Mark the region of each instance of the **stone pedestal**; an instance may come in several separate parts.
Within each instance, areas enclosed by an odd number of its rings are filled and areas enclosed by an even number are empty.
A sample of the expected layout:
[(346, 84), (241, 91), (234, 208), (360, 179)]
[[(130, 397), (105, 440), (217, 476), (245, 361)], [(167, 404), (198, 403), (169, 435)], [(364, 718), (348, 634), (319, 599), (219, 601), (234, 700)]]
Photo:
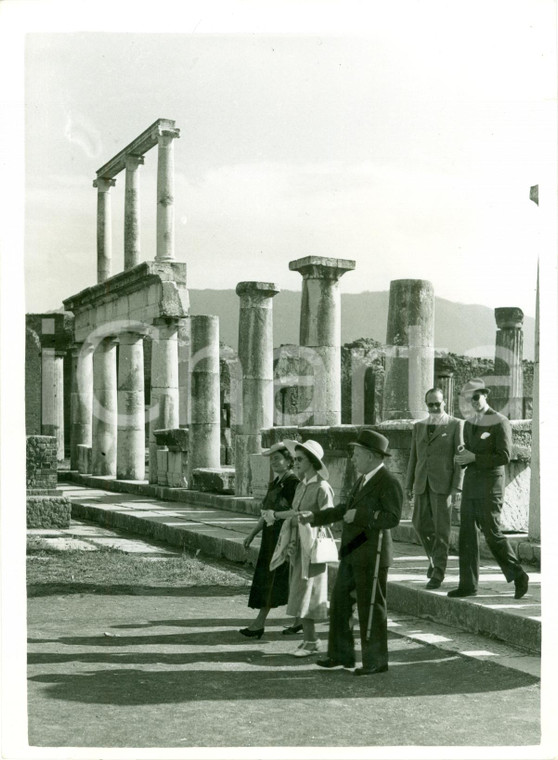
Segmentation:
[(78, 446), (82, 445), (90, 449), (92, 445), (92, 415), (93, 393), (93, 348), (86, 343), (75, 347), (72, 354), (72, 369), (70, 407), (70, 467), (74, 470), (79, 468), (79, 451)]
[(124, 269), (131, 269), (139, 263), (140, 251), (140, 195), (139, 168), (144, 162), (144, 157), (129, 155), (126, 159), (125, 202), (124, 225)]
[(189, 432), (190, 430), (188, 469), (188, 481), (192, 482), (192, 471), (198, 468), (218, 468), (220, 464), (220, 378), (219, 355), (219, 321), (217, 316), (196, 315), (190, 317), (191, 358), (190, 357), (191, 400)]
[(272, 299), (279, 291), (274, 283), (249, 281), (237, 283), (236, 292), (240, 298), (238, 355), (242, 368), (242, 409), (237, 411), (235, 446), (235, 491), (237, 495), (249, 495), (251, 486), (250, 465), (250, 455), (261, 451), (261, 429), (273, 425), (274, 392), (273, 387), (273, 342)]
[(92, 474), (96, 475), (116, 477), (117, 444), (117, 383), (116, 360), (116, 337), (107, 337), (102, 339), (96, 348), (93, 357), (93, 419), (92, 442)]
[(178, 387), (178, 319), (161, 317), (154, 321), (155, 333), (152, 343), (151, 380), (151, 404), (149, 412), (149, 483), (157, 483), (157, 445), (154, 434), (154, 430), (174, 428), (178, 428), (179, 410)]
[(112, 179), (97, 178), (92, 185), (97, 188), (97, 282), (101, 283), (108, 279), (111, 275), (112, 261), (112, 228), (111, 209), (110, 188), (114, 186), (116, 181)]
[(498, 383), (497, 387), (492, 387), (491, 401), (497, 410), (511, 419), (523, 419), (523, 413), (523, 323), (524, 315), (522, 310), (516, 307), (501, 307), (495, 309), (495, 317), (498, 329), (496, 335), (494, 375), (493, 381)]
[(299, 272), (303, 276), (300, 325), (300, 344), (311, 348), (316, 359), (312, 362), (314, 366), (313, 425), (338, 425), (341, 420), (341, 360), (340, 356), (341, 336), (340, 324), (341, 314), (339, 280), (344, 273), (355, 269), (355, 262), (350, 260), (309, 256), (289, 263), (290, 270)]
[(136, 333), (127, 332), (119, 334), (119, 355), (117, 400), (118, 404), (117, 465), (117, 478), (129, 480), (143, 480), (145, 476), (145, 408), (144, 381), (143, 336)]
[(433, 386), (434, 374), (434, 291), (431, 283), (424, 280), (393, 280), (390, 287), (386, 349), (383, 407), (383, 420), (422, 418), (426, 416), (424, 397), (427, 390)]
[(179, 129), (160, 128), (158, 139), (157, 199), (157, 238), (156, 261), (170, 261), (175, 259), (174, 243), (174, 139), (179, 136)]

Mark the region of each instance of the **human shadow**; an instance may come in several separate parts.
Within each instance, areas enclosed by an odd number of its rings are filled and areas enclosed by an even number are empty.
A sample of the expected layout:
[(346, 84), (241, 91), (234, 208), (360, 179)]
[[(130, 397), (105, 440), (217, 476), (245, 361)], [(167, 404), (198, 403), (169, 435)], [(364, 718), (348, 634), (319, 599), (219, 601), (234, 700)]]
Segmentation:
[[(263, 697), (267, 700), (394, 698), (497, 692), (526, 687), (539, 683), (536, 677), (489, 662), (458, 656), (449, 656), (440, 662), (424, 662), (424, 651), (419, 651), (416, 660), (398, 664), (393, 659), (388, 673), (356, 679), (349, 670), (326, 671), (312, 667), (304, 660), (301, 667), (253, 670), (210, 668), (206, 653), (199, 655), (199, 667), (173, 668), (155, 671), (138, 668), (113, 668), (82, 673), (50, 673), (32, 676), (29, 681), (45, 684), (44, 694), (54, 699), (85, 704), (140, 705), (182, 703), (198, 701), (256, 700)], [(225, 664), (239, 661), (224, 659)]]
[(177, 597), (225, 597), (246, 594), (250, 587), (249, 581), (245, 584), (236, 586), (221, 586), (215, 585), (199, 586), (180, 586), (176, 587), (132, 584), (114, 584), (110, 585), (86, 583), (78, 583), (70, 582), (65, 583), (31, 584), (27, 587), (27, 594), (28, 598), (77, 594), (120, 595), (164, 596)]

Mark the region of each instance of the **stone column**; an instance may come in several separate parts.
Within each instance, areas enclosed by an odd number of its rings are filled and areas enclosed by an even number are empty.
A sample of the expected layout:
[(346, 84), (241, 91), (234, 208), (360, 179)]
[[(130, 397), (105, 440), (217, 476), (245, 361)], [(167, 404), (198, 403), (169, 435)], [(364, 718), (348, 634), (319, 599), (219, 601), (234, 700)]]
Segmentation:
[(117, 342), (115, 336), (109, 336), (102, 339), (96, 348), (93, 357), (93, 413), (92, 446), (92, 474), (96, 475), (116, 477), (117, 448), (117, 389), (116, 350)]
[(272, 299), (279, 291), (274, 283), (264, 282), (240, 282), (235, 289), (240, 298), (238, 355), (242, 368), (242, 409), (237, 411), (236, 437), (234, 442), (235, 452), (235, 489), (237, 495), (249, 495), (251, 488), (250, 454), (261, 452), (261, 429), (273, 426), (274, 389), (273, 376), (273, 342)]
[(56, 440), (57, 460), (62, 462), (64, 458), (64, 377), (63, 368), (64, 354), (53, 349), (46, 347), (42, 349), (41, 388), (42, 409), (41, 430), (43, 435), (55, 436)]
[(145, 476), (145, 419), (143, 335), (132, 332), (124, 332), (119, 335), (118, 377), (117, 394), (118, 416), (117, 451), (117, 478), (129, 480), (143, 480)]
[(92, 413), (93, 391), (93, 348), (88, 344), (77, 344), (72, 350), (72, 368), (70, 410), (70, 465), (73, 470), (78, 469), (78, 463), (79, 457), (78, 446), (83, 445), (92, 448)]
[(112, 258), (112, 230), (110, 188), (114, 186), (116, 181), (112, 179), (98, 178), (93, 182), (93, 186), (97, 188), (97, 283), (103, 282), (111, 276)]
[(424, 397), (427, 390), (433, 386), (434, 376), (434, 292), (432, 284), (427, 280), (393, 280), (390, 285), (386, 347), (383, 411), (383, 420), (422, 418), (426, 416)]
[(344, 273), (355, 269), (355, 261), (349, 260), (309, 256), (289, 263), (289, 269), (300, 273), (303, 277), (300, 325), (300, 345), (310, 347), (314, 358), (314, 373), (313, 418), (310, 423), (316, 425), (339, 425), (341, 421), (341, 310), (339, 280)]
[(155, 332), (152, 343), (151, 376), (151, 406), (149, 412), (149, 483), (157, 483), (157, 445), (154, 434), (155, 430), (162, 429), (179, 428), (178, 370), (178, 319), (161, 317), (154, 320)]
[(161, 129), (158, 138), (157, 200), (157, 234), (156, 261), (171, 261), (175, 259), (174, 244), (174, 154), (173, 141), (180, 134), (178, 129)]
[(492, 391), (505, 405), (498, 409), (511, 419), (523, 419), (523, 369), (522, 365), (523, 355), (523, 323), (524, 315), (522, 309), (515, 307), (501, 307), (495, 309), (495, 317), (498, 329), (496, 333), (495, 358), (494, 375), (499, 378), (499, 386)]
[(144, 162), (143, 156), (128, 155), (126, 160), (125, 197), (124, 232), (124, 270), (131, 269), (139, 263), (140, 251), (140, 197), (139, 168)]
[(441, 389), (444, 397), (447, 414), (454, 415), (454, 373), (450, 366), (442, 359), (435, 362), (436, 378), (434, 385)]
[(188, 458), (188, 482), (191, 488), (193, 470), (197, 468), (218, 468), (220, 464), (220, 374), (219, 351), (219, 320), (217, 316), (196, 315), (190, 317), (191, 357), (190, 361), (191, 375), (191, 397)]

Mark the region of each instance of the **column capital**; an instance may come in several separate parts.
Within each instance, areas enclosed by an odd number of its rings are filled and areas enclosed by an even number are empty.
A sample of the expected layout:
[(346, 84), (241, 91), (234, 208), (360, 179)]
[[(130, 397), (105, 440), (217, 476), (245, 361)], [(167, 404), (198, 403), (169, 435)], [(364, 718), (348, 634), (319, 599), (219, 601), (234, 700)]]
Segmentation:
[(356, 262), (352, 260), (315, 256), (309, 256), (289, 262), (289, 269), (292, 271), (297, 271), (302, 275), (304, 279), (320, 279), (337, 281), (345, 272), (355, 270)]
[(273, 297), (280, 292), (280, 291), (276, 284), (271, 282), (249, 281), (242, 281), (237, 284), (236, 289), (236, 294), (239, 296), (256, 296), (272, 298)]
[(156, 134), (157, 134), (158, 139), (165, 137), (178, 138), (180, 137), (180, 129), (161, 125), (158, 125)]
[(144, 164), (144, 160), (145, 160), (143, 155), (134, 155), (130, 154), (125, 156), (125, 161), (126, 169), (134, 170), (139, 166)]
[(97, 188), (99, 192), (109, 192), (110, 188), (115, 186), (117, 180), (109, 178), (97, 177), (93, 182), (93, 187)]
[(518, 307), (499, 307), (494, 309), (495, 318), (498, 329), (516, 328), (520, 328), (523, 326), (524, 314), (522, 310)]

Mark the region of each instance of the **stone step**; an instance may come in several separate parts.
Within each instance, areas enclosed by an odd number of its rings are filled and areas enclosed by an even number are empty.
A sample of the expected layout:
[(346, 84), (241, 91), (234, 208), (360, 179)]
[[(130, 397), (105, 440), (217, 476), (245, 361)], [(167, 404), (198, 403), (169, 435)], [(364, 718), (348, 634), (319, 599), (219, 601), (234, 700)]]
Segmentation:
[[(481, 580), (478, 596), (464, 599), (447, 598), (447, 591), (458, 584), (458, 561), (456, 555), (450, 555), (445, 583), (438, 591), (425, 590), (427, 562), (420, 547), (413, 543), (396, 542), (394, 563), (390, 569), (388, 585), (389, 609), (457, 627), (470, 632), (491, 636), (523, 650), (539, 653), (541, 633), (540, 604), (540, 576), (536, 570), (527, 568), (532, 581), (528, 593), (522, 600), (513, 600), (513, 584), (507, 584), (495, 563), (481, 562)], [(198, 503), (191, 498), (194, 492), (187, 491), (188, 500), (170, 503), (144, 494), (125, 494), (98, 488), (94, 489), (69, 483), (59, 486), (72, 503), (72, 517), (96, 522), (104, 526), (148, 537), (179, 547), (201, 552), (205, 555), (230, 561), (255, 565), (259, 543), (257, 539), (246, 551), (242, 541), (255, 525), (255, 516)], [(337, 565), (329, 565), (330, 583), (334, 581)]]

